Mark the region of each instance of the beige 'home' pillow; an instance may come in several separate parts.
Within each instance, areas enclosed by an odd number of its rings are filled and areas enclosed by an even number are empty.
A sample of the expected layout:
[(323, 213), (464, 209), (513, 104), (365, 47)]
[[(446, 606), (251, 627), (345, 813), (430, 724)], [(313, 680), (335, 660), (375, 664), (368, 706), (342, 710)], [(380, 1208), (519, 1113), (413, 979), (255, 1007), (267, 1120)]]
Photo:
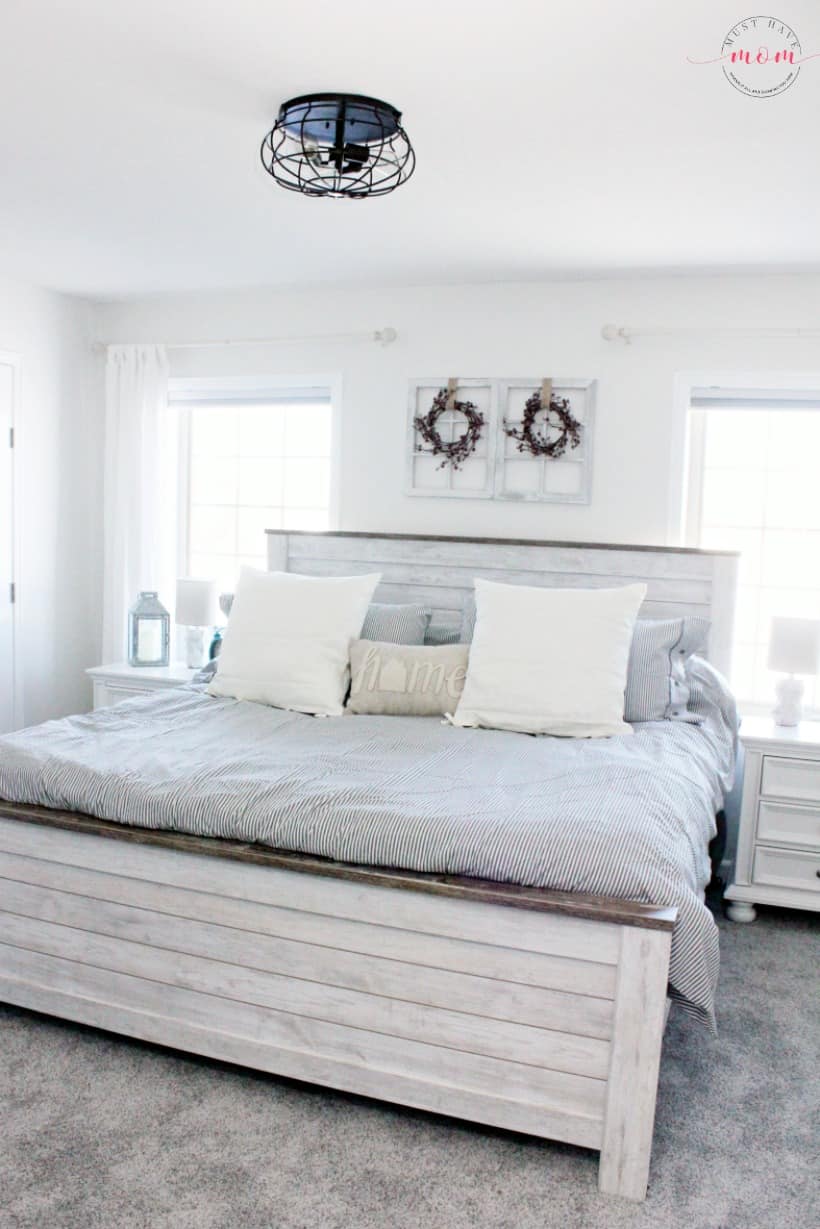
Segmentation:
[(351, 692), (347, 707), (351, 713), (366, 714), (423, 716), (440, 716), (455, 709), (464, 687), (469, 651), (468, 645), (410, 646), (354, 639), (350, 644)]

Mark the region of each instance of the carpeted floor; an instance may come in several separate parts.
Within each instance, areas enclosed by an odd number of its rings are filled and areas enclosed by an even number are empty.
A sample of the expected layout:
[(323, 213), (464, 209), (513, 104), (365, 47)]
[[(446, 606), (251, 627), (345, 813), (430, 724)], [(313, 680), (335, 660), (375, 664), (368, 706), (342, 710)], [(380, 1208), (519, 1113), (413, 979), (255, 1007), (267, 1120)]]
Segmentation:
[(811, 1229), (819, 1223), (817, 1138), (818, 980), (818, 916), (770, 910), (751, 927), (723, 923), (718, 1041), (673, 1010), (665, 1043), (649, 1194), (644, 1206), (603, 1198), (596, 1191), (597, 1154), (479, 1128), (200, 1060), (0, 1005), (0, 1226), (4, 1229), (459, 1229)]

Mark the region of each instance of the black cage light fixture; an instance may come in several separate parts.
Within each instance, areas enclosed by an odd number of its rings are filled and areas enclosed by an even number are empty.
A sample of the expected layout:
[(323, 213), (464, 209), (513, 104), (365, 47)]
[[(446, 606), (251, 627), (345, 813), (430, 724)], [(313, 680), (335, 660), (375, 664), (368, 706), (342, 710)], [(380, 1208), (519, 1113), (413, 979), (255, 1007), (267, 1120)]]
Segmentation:
[(359, 198), (386, 195), (405, 182), (415, 169), (415, 154), (401, 123), (401, 113), (391, 105), (373, 98), (353, 94), (321, 93), (296, 97), (282, 104), (275, 125), (262, 142), (261, 155), (264, 168), (283, 187), (309, 196)]

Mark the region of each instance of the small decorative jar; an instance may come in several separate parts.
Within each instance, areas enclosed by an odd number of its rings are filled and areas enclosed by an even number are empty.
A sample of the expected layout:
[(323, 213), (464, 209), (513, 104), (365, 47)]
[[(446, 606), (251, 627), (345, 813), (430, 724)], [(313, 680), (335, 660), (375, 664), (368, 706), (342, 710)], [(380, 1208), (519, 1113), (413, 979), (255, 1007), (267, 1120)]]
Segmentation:
[(129, 664), (136, 667), (163, 667), (169, 665), (170, 637), (170, 615), (160, 602), (156, 591), (141, 591), (133, 607), (129, 611), (128, 641), (129, 649)]

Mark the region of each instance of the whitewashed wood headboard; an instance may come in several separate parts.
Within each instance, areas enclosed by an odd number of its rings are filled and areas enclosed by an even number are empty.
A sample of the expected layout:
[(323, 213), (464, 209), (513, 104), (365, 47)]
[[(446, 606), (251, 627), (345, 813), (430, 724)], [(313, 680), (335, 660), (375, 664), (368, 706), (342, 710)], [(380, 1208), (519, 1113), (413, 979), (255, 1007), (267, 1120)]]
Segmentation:
[(641, 613), (654, 618), (696, 614), (712, 621), (708, 656), (718, 670), (729, 673), (739, 555), (735, 552), (659, 547), (379, 533), (268, 531), (268, 569), (320, 576), (349, 575), (377, 570), (383, 575), (375, 596), (379, 602), (419, 602), (433, 610), (433, 626), (460, 626), (463, 608), (473, 589), (473, 579), (478, 576), (499, 581), (553, 587), (603, 587), (643, 581), (649, 588)]

